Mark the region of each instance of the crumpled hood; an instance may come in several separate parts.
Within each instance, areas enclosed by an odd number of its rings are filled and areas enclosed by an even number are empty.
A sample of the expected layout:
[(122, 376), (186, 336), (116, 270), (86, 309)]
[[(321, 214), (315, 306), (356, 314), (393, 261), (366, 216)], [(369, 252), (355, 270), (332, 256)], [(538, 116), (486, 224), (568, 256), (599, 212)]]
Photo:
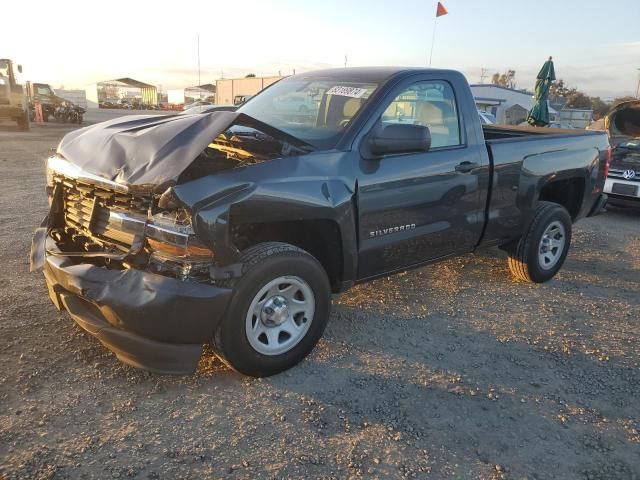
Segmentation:
[(278, 135), (286, 141), (301, 143), (299, 140), (241, 113), (226, 111), (218, 111), (206, 114), (165, 116), (151, 115), (128, 116), (115, 119), (73, 131), (64, 137), (58, 147), (58, 154), (84, 171), (123, 185), (141, 187), (150, 186), (157, 187), (174, 183), (178, 177), (215, 138), (234, 124), (245, 125), (260, 129), (271, 135)]

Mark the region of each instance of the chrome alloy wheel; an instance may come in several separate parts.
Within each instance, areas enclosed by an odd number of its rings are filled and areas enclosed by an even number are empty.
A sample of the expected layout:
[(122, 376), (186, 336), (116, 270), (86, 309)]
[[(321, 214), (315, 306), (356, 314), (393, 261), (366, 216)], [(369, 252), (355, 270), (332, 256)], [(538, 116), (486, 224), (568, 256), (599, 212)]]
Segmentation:
[(300, 278), (295, 276), (281, 276), (271, 281), (258, 291), (251, 303), (246, 318), (245, 327), (247, 339), (252, 348), (261, 354), (271, 356), (280, 355), (292, 349), (302, 340), (308, 331), (314, 316), (315, 308), (315, 300), (313, 292), (308, 284)]
[(561, 257), (565, 248), (566, 240), (566, 234), (565, 229), (561, 222), (557, 221), (553, 221), (548, 226), (544, 232), (540, 241), (538, 252), (538, 261), (541, 268), (545, 270), (552, 269), (557, 263)]

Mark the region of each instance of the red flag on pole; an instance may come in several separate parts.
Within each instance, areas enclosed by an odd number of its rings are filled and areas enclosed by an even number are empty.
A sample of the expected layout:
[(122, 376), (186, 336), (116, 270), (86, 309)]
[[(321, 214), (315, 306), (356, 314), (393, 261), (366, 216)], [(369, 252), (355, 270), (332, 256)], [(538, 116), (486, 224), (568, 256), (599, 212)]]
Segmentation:
[(436, 13), (436, 17), (438, 17), (443, 16), (448, 14), (448, 12), (444, 5), (440, 2), (438, 2), (437, 7)]

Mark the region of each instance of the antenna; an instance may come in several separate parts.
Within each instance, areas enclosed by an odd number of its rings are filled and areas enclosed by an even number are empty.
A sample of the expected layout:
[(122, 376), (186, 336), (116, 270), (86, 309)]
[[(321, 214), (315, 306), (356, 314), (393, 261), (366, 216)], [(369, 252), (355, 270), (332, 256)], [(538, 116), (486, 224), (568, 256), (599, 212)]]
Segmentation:
[(435, 39), (437, 22), (437, 14), (434, 20), (432, 38), (430, 54), (429, 59), (429, 67), (433, 66), (432, 65), (432, 61), (433, 51)]
[(201, 84), (201, 80), (200, 61), (200, 49), (199, 34), (197, 34), (197, 52), (198, 72), (198, 84), (196, 85), (200, 86)]

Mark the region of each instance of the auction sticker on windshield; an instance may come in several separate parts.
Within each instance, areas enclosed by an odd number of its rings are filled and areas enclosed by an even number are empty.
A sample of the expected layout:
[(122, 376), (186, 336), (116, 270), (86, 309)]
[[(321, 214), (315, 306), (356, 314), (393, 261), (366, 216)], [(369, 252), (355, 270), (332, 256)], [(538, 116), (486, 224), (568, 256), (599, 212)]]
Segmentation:
[(363, 88), (344, 86), (333, 86), (325, 93), (328, 95), (334, 95), (350, 97), (355, 98), (360, 98), (367, 93), (367, 89)]

